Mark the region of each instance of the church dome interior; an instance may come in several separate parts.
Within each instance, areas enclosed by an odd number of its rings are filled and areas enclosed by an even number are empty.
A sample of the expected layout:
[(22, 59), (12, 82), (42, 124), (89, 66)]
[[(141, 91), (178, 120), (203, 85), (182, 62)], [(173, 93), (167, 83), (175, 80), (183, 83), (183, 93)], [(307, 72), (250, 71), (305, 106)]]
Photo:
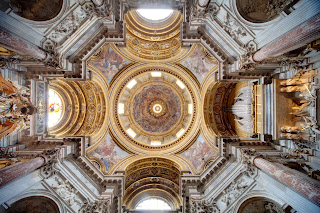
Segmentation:
[(12, 212), (89, 213), (258, 213), (287, 213), (320, 212), (320, 74), (320, 4), (318, 0), (279, 0), (275, 1), (225, 0), (35, 0), (27, 1), (5, 0), (0, 9), (0, 213)]

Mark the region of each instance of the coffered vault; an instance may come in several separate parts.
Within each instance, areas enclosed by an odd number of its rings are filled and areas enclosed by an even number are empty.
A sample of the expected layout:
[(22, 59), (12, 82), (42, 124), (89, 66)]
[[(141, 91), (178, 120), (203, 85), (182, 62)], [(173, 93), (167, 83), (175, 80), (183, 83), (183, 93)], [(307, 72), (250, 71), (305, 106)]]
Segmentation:
[[(319, 59), (320, 3), (315, 0), (244, 1), (236, 0), (171, 0), (161, 1), (129, 0), (73, 0), (33, 1), (29, 2), (8, 0), (0, 8), (1, 109), (0, 198), (1, 212), (24, 212), (28, 209), (44, 209), (48, 212), (154, 212), (156, 207), (149, 204), (150, 209), (138, 210), (143, 202), (163, 203), (171, 209), (162, 212), (320, 212), (319, 163)], [(148, 16), (140, 9), (150, 9), (149, 13), (157, 14), (155, 9), (166, 9), (166, 14)], [(48, 114), (59, 117), (51, 126)], [(23, 113), (27, 105), (36, 112)], [(60, 99), (50, 99), (49, 94), (54, 94)]]

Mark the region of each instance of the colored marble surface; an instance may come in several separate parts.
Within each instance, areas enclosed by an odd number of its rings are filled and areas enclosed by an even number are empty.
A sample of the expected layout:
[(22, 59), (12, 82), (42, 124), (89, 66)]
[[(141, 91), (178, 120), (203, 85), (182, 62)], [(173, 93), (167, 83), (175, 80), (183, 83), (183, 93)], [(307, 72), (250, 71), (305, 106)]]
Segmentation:
[(306, 178), (297, 175), (292, 172), (288, 169), (285, 169), (275, 164), (263, 159), (259, 157), (255, 158), (253, 163), (259, 168), (263, 171), (272, 176), (276, 178), (280, 181), (306, 197), (313, 201), (319, 205), (320, 203), (320, 186), (313, 183)]
[(9, 48), (13, 51), (26, 55), (28, 55), (37, 59), (45, 59), (47, 55), (45, 52), (36, 46), (27, 42), (12, 34), (2, 29), (0, 29), (0, 43)]
[(37, 157), (35, 158), (25, 162), (20, 162), (4, 168), (0, 170), (0, 186), (5, 185), (5, 184), (10, 182), (15, 179), (20, 177), (33, 171), (45, 164), (45, 159), (42, 157)]
[(105, 139), (96, 149), (89, 153), (89, 156), (92, 156), (100, 160), (104, 163), (106, 173), (118, 162), (129, 155), (129, 154), (120, 148), (113, 140), (109, 134)]
[[(163, 85), (150, 85), (145, 87), (134, 97), (132, 105), (133, 118), (145, 131), (153, 133), (163, 133), (168, 131), (177, 123), (181, 116), (181, 104), (180, 100), (178, 96), (172, 89), (167, 86)], [(166, 110), (164, 114), (160, 116), (154, 116), (152, 112), (150, 112), (150, 105), (157, 101), (157, 100), (161, 102)]]
[(184, 66), (190, 70), (196, 76), (200, 83), (201, 83), (207, 74), (217, 65), (217, 61), (207, 55), (204, 49), (201, 45), (198, 45), (192, 54), (192, 55), (182, 62), (180, 63)]
[(320, 37), (320, 15), (318, 15), (313, 18), (306, 22), (305, 22), (294, 29), (283, 35), (279, 38), (264, 47), (258, 51), (254, 54), (253, 59), (256, 61), (261, 61), (267, 58), (272, 56), (276, 56), (282, 53), (295, 49), (296, 46), (301, 44), (301, 42), (307, 43)]

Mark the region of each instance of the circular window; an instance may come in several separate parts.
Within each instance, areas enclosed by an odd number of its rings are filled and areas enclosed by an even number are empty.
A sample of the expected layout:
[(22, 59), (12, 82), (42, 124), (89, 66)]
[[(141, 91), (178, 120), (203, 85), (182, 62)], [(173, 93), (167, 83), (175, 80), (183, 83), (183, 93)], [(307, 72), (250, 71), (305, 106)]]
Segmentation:
[(138, 9), (137, 11), (139, 15), (146, 19), (154, 21), (157, 21), (165, 19), (169, 17), (173, 12), (173, 10), (171, 9)]
[(139, 203), (138, 204), (135, 209), (140, 210), (172, 210), (168, 203), (161, 199), (157, 198), (149, 198), (145, 200), (144, 200)]
[(60, 120), (62, 115), (63, 109), (63, 104), (61, 98), (54, 90), (50, 89), (49, 90), (48, 109), (48, 127), (51, 127), (57, 124)]

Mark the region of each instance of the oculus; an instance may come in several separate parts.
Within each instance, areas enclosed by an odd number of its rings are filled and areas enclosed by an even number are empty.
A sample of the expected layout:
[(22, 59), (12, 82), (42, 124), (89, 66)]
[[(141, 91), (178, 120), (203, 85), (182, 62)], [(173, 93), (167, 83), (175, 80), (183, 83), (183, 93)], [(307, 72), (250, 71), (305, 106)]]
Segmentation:
[(149, 106), (149, 110), (150, 114), (157, 118), (164, 115), (165, 114), (166, 114), (167, 109), (165, 108), (167, 108), (165, 103), (161, 100), (156, 100), (152, 102)]
[(171, 16), (173, 12), (173, 10), (171, 9), (139, 9), (137, 10), (136, 10), (139, 15), (146, 19), (154, 21), (158, 21), (163, 20)]

